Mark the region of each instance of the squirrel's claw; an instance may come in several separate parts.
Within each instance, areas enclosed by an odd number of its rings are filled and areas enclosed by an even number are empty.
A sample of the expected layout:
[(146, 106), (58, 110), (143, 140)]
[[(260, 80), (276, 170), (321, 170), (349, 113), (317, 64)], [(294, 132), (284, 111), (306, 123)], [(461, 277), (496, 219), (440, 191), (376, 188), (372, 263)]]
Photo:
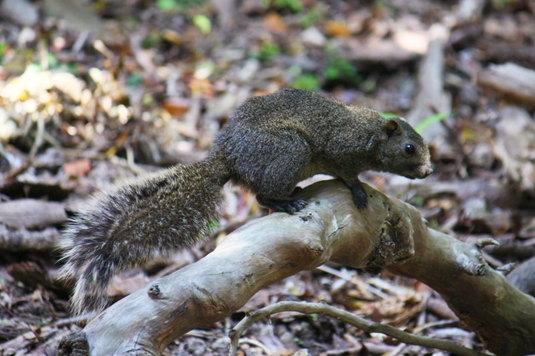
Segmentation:
[(307, 206), (308, 202), (302, 199), (289, 200), (277, 199), (268, 199), (260, 197), (257, 197), (258, 202), (265, 207), (278, 212), (285, 212), (289, 214), (293, 214), (301, 210)]
[(358, 209), (365, 209), (367, 206), (367, 195), (365, 191), (360, 183), (351, 186), (351, 193), (352, 191), (353, 200), (355, 204)]

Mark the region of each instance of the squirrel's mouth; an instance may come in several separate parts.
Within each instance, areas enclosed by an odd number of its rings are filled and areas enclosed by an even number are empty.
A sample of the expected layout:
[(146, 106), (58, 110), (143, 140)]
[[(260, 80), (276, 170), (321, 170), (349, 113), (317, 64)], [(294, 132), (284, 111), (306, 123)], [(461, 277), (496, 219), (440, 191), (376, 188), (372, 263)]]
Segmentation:
[(403, 176), (410, 179), (421, 179), (426, 177), (433, 173), (433, 169), (428, 165), (419, 165), (421, 166), (416, 166), (414, 170), (413, 170), (408, 174), (404, 174)]

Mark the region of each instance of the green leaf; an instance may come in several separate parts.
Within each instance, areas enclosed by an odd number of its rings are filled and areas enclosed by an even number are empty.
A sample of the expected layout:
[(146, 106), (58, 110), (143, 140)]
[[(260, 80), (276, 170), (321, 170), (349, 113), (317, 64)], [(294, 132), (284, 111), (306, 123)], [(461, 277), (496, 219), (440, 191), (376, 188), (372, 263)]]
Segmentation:
[(162, 11), (173, 11), (186, 12), (196, 7), (203, 5), (204, 1), (202, 0), (157, 0), (156, 4), (158, 8)]
[(157, 6), (160, 10), (165, 11), (170, 11), (176, 8), (177, 7), (177, 3), (176, 0), (158, 0), (157, 2)]
[(383, 118), (387, 119), (391, 119), (399, 117), (398, 115), (391, 113), (380, 113), (380, 116)]
[(24, 74), (29, 73), (38, 73), (42, 71), (42, 69), (40, 65), (36, 63), (29, 63), (25, 69)]
[(48, 69), (51, 70), (58, 68), (59, 64), (59, 62), (57, 58), (51, 53), (47, 53), (47, 55)]
[(214, 231), (219, 225), (219, 221), (217, 219), (214, 219), (210, 220), (208, 227), (210, 231)]
[(424, 204), (424, 198), (421, 196), (414, 196), (410, 201), (411, 204), (417, 206), (422, 207)]
[(338, 57), (333, 57), (328, 60), (326, 71), (326, 78), (330, 80), (344, 80), (349, 82), (360, 83), (362, 79), (358, 72), (352, 63), (346, 59)]
[(305, 74), (301, 74), (295, 78), (292, 84), (293, 87), (297, 89), (313, 90), (317, 90), (320, 86), (320, 82), (316, 75), (309, 73), (303, 73)]
[(201, 31), (201, 33), (205, 35), (210, 33), (212, 28), (212, 24), (211, 21), (206, 15), (198, 14), (193, 17), (193, 22), (196, 27)]
[(265, 41), (260, 44), (260, 48), (259, 51), (252, 52), (251, 55), (252, 57), (257, 59), (261, 61), (268, 61), (272, 59), (281, 53), (281, 49), (279, 45), (270, 41)]
[(196, 78), (201, 79), (205, 79), (209, 77), (214, 73), (217, 68), (215, 62), (214, 62), (210, 60), (206, 60), (199, 62), (196, 64), (194, 74)]
[(0, 63), (3, 62), (5, 54), (6, 54), (9, 48), (8, 44), (4, 42), (2, 43), (0, 43)]
[(153, 48), (157, 46), (161, 41), (161, 35), (158, 33), (150, 33), (145, 37), (144, 37), (141, 43), (142, 48), (145, 49)]
[(133, 87), (138, 86), (143, 82), (143, 78), (138, 74), (136, 73), (132, 73), (127, 77), (126, 84), (129, 87)]
[(317, 10), (312, 10), (307, 13), (301, 16), (298, 21), (299, 25), (306, 28), (311, 26), (318, 22), (321, 17), (321, 12)]
[(75, 75), (79, 75), (79, 70), (77, 65), (73, 63), (63, 63), (59, 64), (58, 68), (62, 70), (70, 73)]
[(450, 115), (451, 114), (441, 113), (435, 113), (437, 114), (430, 115), (417, 125), (415, 126), (414, 130), (420, 134), (430, 125), (441, 121), (442, 121)]
[(299, 12), (303, 9), (303, 5), (300, 0), (274, 0), (274, 3), (276, 7), (283, 9), (285, 8), (295, 13)]

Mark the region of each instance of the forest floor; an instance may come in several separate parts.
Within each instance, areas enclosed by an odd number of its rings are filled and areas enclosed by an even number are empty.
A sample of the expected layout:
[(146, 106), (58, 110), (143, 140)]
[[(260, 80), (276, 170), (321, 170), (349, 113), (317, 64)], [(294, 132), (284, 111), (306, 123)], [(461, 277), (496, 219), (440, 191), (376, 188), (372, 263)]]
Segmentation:
[[(92, 192), (109, 189), (114, 183), (174, 164), (195, 162), (205, 157), (216, 134), (244, 99), (290, 87), (321, 91), (347, 104), (369, 106), (381, 112), (402, 116), (419, 129), (431, 148), (435, 173), (426, 179), (414, 181), (378, 172), (365, 173), (364, 179), (381, 190), (417, 206), (431, 226), (466, 241), (489, 236), (501, 243), (483, 250), (488, 263), (497, 268), (535, 257), (535, 7), (530, 0), (464, 0), (456, 2), (410, 1), (229, 0), (208, 2), (197, 0), (98, 0), (94, 1), (48, 0), (37, 2), (3, 0), (0, 6), (0, 355), (54, 355), (61, 337), (82, 328), (69, 316), (69, 286), (56, 280), (61, 252), (56, 245), (68, 218), (85, 205)], [(165, 350), (165, 355), (223, 355), (228, 347), (228, 331), (248, 312), (277, 301), (322, 301), (417, 334), (452, 340), (480, 351), (483, 346), (474, 333), (464, 329), (439, 295), (422, 283), (385, 272), (375, 275), (335, 265), (294, 275), (257, 293), (241, 310), (214, 325), (179, 338)], [(332, 318), (282, 313), (254, 325), (245, 335), (240, 351), (248, 355), (367, 355), (430, 354), (426, 348), (402, 344), (378, 334), (367, 334)], [(209, 240), (199, 245), (119, 276), (109, 290), (109, 297), (116, 300), (145, 285), (148, 281), (202, 258), (221, 238), (249, 220), (267, 213), (245, 189), (226, 185), (219, 224)], [(535, 293), (535, 267), (516, 276), (527, 292)]]

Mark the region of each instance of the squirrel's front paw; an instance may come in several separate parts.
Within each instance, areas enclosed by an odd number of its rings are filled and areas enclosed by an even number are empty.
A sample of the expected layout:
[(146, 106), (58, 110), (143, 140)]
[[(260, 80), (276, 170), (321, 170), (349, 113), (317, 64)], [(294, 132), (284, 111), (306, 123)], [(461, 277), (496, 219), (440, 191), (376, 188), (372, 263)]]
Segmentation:
[(287, 212), (285, 213), (293, 214), (301, 210), (307, 206), (308, 202), (302, 199), (289, 200), (275, 199), (268, 199), (260, 197), (256, 197), (260, 204), (272, 210), (279, 212)]
[(286, 205), (284, 206), (282, 211), (284, 211), (290, 214), (296, 213), (306, 207), (308, 203), (306, 200), (300, 199), (295, 199), (297, 200), (288, 201)]
[(367, 206), (367, 195), (365, 191), (360, 184), (351, 187), (352, 194), (354, 203), (358, 209), (365, 209)]

